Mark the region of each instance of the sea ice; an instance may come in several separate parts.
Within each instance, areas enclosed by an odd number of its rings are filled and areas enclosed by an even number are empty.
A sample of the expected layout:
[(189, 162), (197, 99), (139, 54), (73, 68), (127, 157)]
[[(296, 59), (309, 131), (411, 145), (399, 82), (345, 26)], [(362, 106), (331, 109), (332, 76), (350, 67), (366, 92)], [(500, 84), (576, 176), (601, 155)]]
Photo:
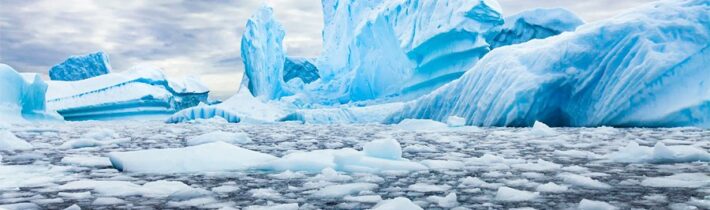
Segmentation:
[(215, 142), (219, 141), (237, 145), (252, 142), (251, 138), (246, 133), (242, 132), (235, 132), (213, 131), (215, 132), (206, 133), (201, 135), (188, 138), (187, 145), (191, 146), (209, 143)]
[(495, 199), (499, 201), (515, 202), (532, 200), (538, 198), (540, 193), (536, 192), (531, 192), (520, 190), (515, 189), (507, 187), (500, 187), (497, 192), (496, 195)]
[(123, 152), (116, 152), (108, 154), (114, 167), (120, 171), (142, 173), (156, 173), (160, 174), (173, 173), (205, 172), (216, 171), (246, 170), (276, 159), (274, 156), (242, 148), (223, 142), (215, 142), (206, 144), (182, 148), (160, 149), (155, 149), (139, 151)]
[(374, 207), (373, 206), (372, 210), (401, 210), (405, 209), (410, 210), (423, 210), (422, 208), (407, 198), (403, 197), (399, 197), (392, 199), (388, 200), (384, 200), (380, 202)]

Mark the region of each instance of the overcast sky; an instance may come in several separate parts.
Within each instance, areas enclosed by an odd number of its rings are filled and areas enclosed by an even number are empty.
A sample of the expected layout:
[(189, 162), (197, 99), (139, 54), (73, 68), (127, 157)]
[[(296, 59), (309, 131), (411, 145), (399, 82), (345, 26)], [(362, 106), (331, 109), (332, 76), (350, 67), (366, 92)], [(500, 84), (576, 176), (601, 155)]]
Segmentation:
[[(138, 64), (149, 64), (162, 68), (170, 76), (194, 75), (199, 77), (215, 91), (233, 91), (237, 88), (243, 68), (240, 56), (240, 39), (247, 19), (264, 1), (258, 0), (105, 0), (0, 0), (0, 63), (7, 63), (22, 72), (37, 72), (45, 74), (51, 66), (59, 63), (71, 55), (78, 55), (102, 50), (109, 54), (114, 71), (122, 71)], [(287, 30), (285, 44), (290, 55), (315, 57), (320, 53), (322, 21), (320, 0), (269, 0), (269, 4), (273, 6), (278, 19)], [(526, 9), (540, 7), (562, 7), (573, 11), (589, 22), (612, 16), (620, 11), (653, 0), (499, 0), (506, 16)]]

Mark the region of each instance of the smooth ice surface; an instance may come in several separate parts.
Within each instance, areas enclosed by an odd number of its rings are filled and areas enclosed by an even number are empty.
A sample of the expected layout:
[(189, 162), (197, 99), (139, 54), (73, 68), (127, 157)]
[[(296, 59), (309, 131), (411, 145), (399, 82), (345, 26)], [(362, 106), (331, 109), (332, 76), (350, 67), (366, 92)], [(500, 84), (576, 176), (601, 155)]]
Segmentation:
[(46, 111), (45, 95), (47, 91), (47, 84), (36, 74), (20, 74), (10, 66), (0, 63), (0, 117), (4, 123), (9, 123), (26, 122), (26, 120), (45, 119), (57, 119), (56, 113), (52, 114)]
[(395, 123), (408, 118), (432, 119), (442, 121), (453, 115), (465, 117), (468, 125), (491, 126), (530, 126), (537, 120), (553, 126), (709, 126), (710, 114), (708, 107), (710, 96), (707, 85), (710, 72), (703, 69), (709, 64), (710, 21), (707, 2), (703, 0), (658, 1), (605, 20), (583, 25), (575, 31), (544, 39), (497, 49), (487, 55), (459, 79), (408, 105), (400, 112), (392, 115), (390, 121)]
[(112, 69), (110, 64), (108, 55), (106, 53), (99, 51), (99, 52), (78, 56), (73, 56), (69, 58), (61, 63), (54, 66), (49, 70), (49, 75), (51, 80), (68, 81), (76, 81), (111, 73)]
[(112, 73), (78, 81), (50, 81), (47, 93), (47, 103), (48, 109), (57, 111), (68, 120), (86, 120), (132, 118), (144, 118), (152, 115), (167, 116), (180, 110), (207, 102), (207, 95), (209, 91), (205, 85), (195, 79), (188, 77), (180, 79), (168, 79), (161, 70), (150, 66), (137, 66), (128, 71), (119, 73)]
[(110, 159), (114, 167), (121, 171), (141, 173), (181, 173), (218, 171), (245, 170), (272, 160), (277, 159), (274, 156), (242, 148), (223, 142), (216, 142), (212, 143), (182, 148), (164, 149), (160, 149), (126, 152), (117, 152), (109, 154)]

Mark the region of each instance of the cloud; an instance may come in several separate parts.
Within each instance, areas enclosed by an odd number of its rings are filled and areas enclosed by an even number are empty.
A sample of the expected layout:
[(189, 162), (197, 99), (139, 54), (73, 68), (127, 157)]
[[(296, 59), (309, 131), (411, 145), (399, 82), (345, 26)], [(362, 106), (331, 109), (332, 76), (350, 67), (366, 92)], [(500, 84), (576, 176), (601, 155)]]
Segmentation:
[[(169, 76), (200, 75), (211, 89), (218, 91), (232, 91), (237, 90), (243, 68), (240, 53), (240, 41), (246, 21), (256, 9), (265, 2), (260, 0), (203, 0), (199, 1), (165, 0), (142, 1), (138, 0), (112, 1), (77, 0), (0, 0), (0, 62), (9, 64), (20, 71), (46, 73), (52, 65), (59, 63), (71, 55), (79, 55), (101, 50), (107, 52), (116, 71), (128, 70), (132, 65), (147, 64), (162, 68)], [(294, 56), (317, 57), (321, 50), (321, 31), (323, 24), (320, 0), (269, 0), (265, 3), (272, 6), (278, 19), (288, 32), (284, 43), (289, 54)], [(507, 16), (528, 8), (543, 7), (563, 7), (576, 12), (587, 21), (600, 19), (614, 15), (620, 11), (652, 0), (601, 0), (589, 1), (567, 0), (499, 0)]]

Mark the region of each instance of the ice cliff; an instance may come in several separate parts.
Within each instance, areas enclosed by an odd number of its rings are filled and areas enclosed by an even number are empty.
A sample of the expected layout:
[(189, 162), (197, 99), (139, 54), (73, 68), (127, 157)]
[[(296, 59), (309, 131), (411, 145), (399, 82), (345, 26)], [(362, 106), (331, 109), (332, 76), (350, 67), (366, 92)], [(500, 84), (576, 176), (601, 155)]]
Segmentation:
[(67, 81), (74, 81), (86, 79), (93, 77), (110, 73), (112, 69), (109, 60), (108, 55), (100, 51), (98, 52), (81, 56), (72, 56), (63, 62), (52, 67), (49, 72), (49, 75), (52, 80)]
[(504, 24), (487, 32), (484, 36), (491, 49), (493, 49), (504, 46), (522, 43), (535, 39), (541, 39), (560, 34), (564, 32), (573, 31), (578, 27), (584, 23), (581, 19), (571, 12), (567, 10), (559, 8), (541, 8), (524, 11), (506, 18)]
[(537, 40), (493, 50), (458, 80), (450, 83), (408, 105), (402, 110), (390, 117), (390, 123), (409, 118), (444, 120), (451, 115), (465, 117), (468, 125), (493, 126), (529, 126), (537, 120), (556, 126), (710, 126), (710, 72), (706, 69), (710, 61), (710, 6), (707, 0), (684, 0), (680, 1), (663, 1), (643, 6), (610, 19), (582, 26), (572, 33), (568, 33), (542, 40)]
[(0, 64), (0, 117), (2, 122), (9, 122), (13, 123), (20, 122), (26, 122), (27, 120), (46, 119), (61, 119), (58, 115), (46, 111), (45, 96), (47, 89), (47, 84), (36, 74), (20, 74), (11, 67), (5, 64)]

